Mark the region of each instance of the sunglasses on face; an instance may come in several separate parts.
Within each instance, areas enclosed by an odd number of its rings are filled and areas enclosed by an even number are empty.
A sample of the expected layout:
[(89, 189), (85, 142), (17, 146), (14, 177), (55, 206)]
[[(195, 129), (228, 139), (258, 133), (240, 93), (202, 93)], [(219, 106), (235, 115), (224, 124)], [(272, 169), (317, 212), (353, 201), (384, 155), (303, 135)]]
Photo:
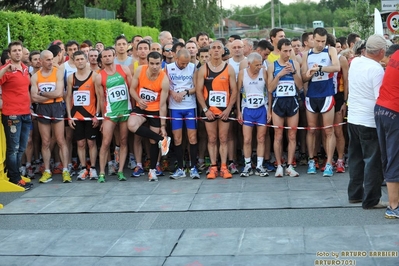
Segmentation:
[(165, 52), (171, 52), (172, 50), (172, 48), (168, 48), (170, 49), (164, 49)]

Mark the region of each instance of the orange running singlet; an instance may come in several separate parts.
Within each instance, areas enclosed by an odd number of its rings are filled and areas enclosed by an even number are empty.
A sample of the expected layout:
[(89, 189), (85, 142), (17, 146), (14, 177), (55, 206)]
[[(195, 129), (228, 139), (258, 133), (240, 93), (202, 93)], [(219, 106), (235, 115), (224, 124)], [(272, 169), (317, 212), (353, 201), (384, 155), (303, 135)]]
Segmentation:
[(228, 64), (225, 64), (224, 68), (219, 72), (213, 72), (209, 67), (207, 62), (206, 65), (206, 71), (204, 83), (204, 87), (203, 92), (206, 104), (212, 112), (216, 115), (220, 115), (225, 109), (228, 106), (230, 98), (229, 77), (228, 68)]
[[(147, 102), (147, 106), (146, 111), (160, 111), (160, 97), (162, 90), (162, 82), (165, 76), (165, 71), (160, 71), (159, 75), (156, 80), (149, 80), (146, 74), (147, 68), (148, 70), (148, 65), (143, 65), (141, 71), (139, 78), (139, 83), (136, 91), (139, 97)], [(137, 102), (135, 106), (138, 106)]]

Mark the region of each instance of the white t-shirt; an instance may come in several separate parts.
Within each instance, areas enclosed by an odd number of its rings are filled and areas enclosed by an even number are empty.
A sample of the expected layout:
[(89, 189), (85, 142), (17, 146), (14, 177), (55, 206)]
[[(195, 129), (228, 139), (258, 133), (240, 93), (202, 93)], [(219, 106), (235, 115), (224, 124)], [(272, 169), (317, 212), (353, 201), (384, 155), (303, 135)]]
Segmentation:
[(384, 68), (377, 62), (362, 55), (361, 57), (353, 59), (350, 65), (348, 76), (349, 89), (348, 104), (348, 123), (369, 127), (376, 128), (374, 117), (374, 107), (379, 94), (380, 86), (381, 86), (384, 74)]

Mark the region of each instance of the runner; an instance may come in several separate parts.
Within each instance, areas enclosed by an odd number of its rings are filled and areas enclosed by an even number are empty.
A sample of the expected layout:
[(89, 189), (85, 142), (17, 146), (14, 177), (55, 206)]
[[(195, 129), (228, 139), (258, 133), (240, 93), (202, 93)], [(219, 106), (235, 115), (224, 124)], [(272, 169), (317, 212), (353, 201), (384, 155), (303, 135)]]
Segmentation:
[[(78, 173), (77, 180), (84, 180), (89, 177), (92, 181), (98, 179), (96, 168), (97, 152), (98, 154), (96, 141), (98, 133), (99, 120), (97, 120), (100, 110), (100, 104), (97, 100), (98, 96), (95, 89), (94, 82), (97, 73), (92, 71), (87, 65), (88, 61), (86, 55), (83, 51), (78, 51), (73, 54), (74, 62), (77, 68), (77, 72), (69, 76), (67, 82), (67, 88), (66, 103), (69, 126), (74, 130), (74, 136), (77, 142), (78, 155), (80, 163), (80, 172)], [(89, 148), (89, 152), (90, 164), (86, 166), (86, 141)], [(85, 118), (92, 118), (92, 121), (81, 121)], [(71, 119), (73, 118), (80, 119), (76, 121)]]
[(53, 65), (53, 53), (47, 50), (41, 51), (40, 60), (42, 68), (31, 77), (31, 94), (32, 102), (38, 103), (37, 110), (37, 114), (51, 117), (54, 119), (38, 118), (38, 124), (42, 142), (42, 147), (41, 151), (45, 169), (39, 182), (46, 183), (52, 181), (52, 174), (50, 170), (50, 166), (51, 150), (50, 151), (51, 134), (54, 134), (58, 145), (60, 149), (60, 158), (63, 166), (62, 173), (64, 183), (68, 183), (72, 182), (68, 168), (64, 168), (68, 163), (68, 146), (64, 137), (65, 129), (65, 125), (63, 120), (65, 109), (63, 102), (64, 86), (64, 72)]
[(262, 57), (258, 53), (254, 52), (247, 56), (248, 67), (240, 71), (238, 77), (238, 87), (242, 89), (242, 100), (240, 104), (240, 97), (237, 97), (237, 119), (243, 126), (243, 148), (245, 165), (243, 170), (240, 175), (242, 177), (247, 177), (253, 174), (251, 158), (253, 128), (255, 123), (257, 133), (256, 137), (257, 141), (257, 164), (255, 174), (261, 176), (267, 176), (270, 174), (263, 167), (265, 144), (266, 124), (271, 120), (271, 102), (267, 103), (271, 97), (268, 97), (268, 93), (266, 87), (267, 77), (267, 73), (262, 64)]
[(186, 175), (183, 169), (184, 150), (182, 146), (183, 119), (190, 119), (184, 121), (187, 129), (191, 162), (190, 177), (194, 179), (199, 179), (200, 177), (196, 166), (196, 162), (198, 150), (197, 137), (197, 125), (196, 120), (192, 119), (196, 117), (196, 103), (195, 88), (196, 66), (190, 62), (191, 56), (190, 52), (186, 49), (182, 49), (177, 52), (177, 58), (175, 62), (167, 65), (165, 71), (169, 80), (170, 87), (169, 94), (169, 106), (171, 117), (172, 117), (171, 124), (174, 141), (174, 150), (177, 158), (178, 168), (170, 178), (177, 179), (185, 177)]
[[(149, 181), (159, 181), (156, 172), (156, 165), (160, 147), (163, 155), (165, 155), (169, 152), (170, 138), (167, 136), (165, 119), (151, 117), (147, 117), (146, 115), (166, 117), (167, 111), (166, 103), (169, 91), (169, 84), (168, 79), (165, 73), (161, 68), (162, 56), (157, 52), (150, 52), (147, 57), (148, 65), (139, 66), (135, 71), (131, 85), (130, 95), (136, 102), (136, 106), (133, 111), (134, 115), (129, 116), (128, 126), (129, 130), (139, 136), (149, 138), (151, 143), (150, 158), (151, 161), (148, 176)], [(143, 125), (148, 120), (150, 127)]]
[(290, 59), (292, 48), (291, 42), (287, 39), (280, 39), (277, 44), (277, 49), (280, 55), (278, 59), (271, 64), (269, 64), (268, 73), (268, 92), (273, 93), (272, 120), (274, 126), (278, 126), (280, 128), (274, 128), (274, 150), (277, 163), (277, 167), (275, 175), (277, 177), (281, 177), (284, 175), (282, 166), (283, 136), (283, 131), (284, 121), (287, 120), (287, 126), (292, 128), (288, 130), (288, 156), (287, 160), (288, 164), (286, 169), (285, 174), (292, 177), (297, 177), (299, 175), (292, 165), (295, 159), (296, 139), (296, 135), (299, 117), (298, 113), (299, 105), (297, 98), (297, 88), (302, 88), (303, 86), (301, 77), (299, 71), (300, 70), (299, 63)]
[(208, 151), (210, 156), (211, 164), (207, 178), (212, 179), (216, 178), (218, 174), (217, 161), (217, 155), (218, 151), (217, 142), (219, 138), (219, 152), (221, 160), (220, 176), (224, 178), (231, 178), (232, 176), (227, 167), (227, 136), (229, 128), (229, 117), (237, 96), (237, 85), (235, 79), (235, 75), (233, 67), (222, 61), (222, 57), (224, 50), (222, 42), (217, 40), (211, 43), (210, 48), (210, 61), (200, 68), (198, 75), (196, 90), (197, 99), (203, 111), (203, 116), (207, 117), (206, 129), (208, 134)]
[(117, 176), (119, 181), (125, 181), (126, 177), (124, 176), (123, 169), (127, 154), (127, 138), (128, 132), (127, 125), (128, 115), (130, 114), (132, 107), (128, 91), (132, 76), (128, 67), (115, 64), (115, 51), (111, 48), (105, 48), (101, 54), (101, 61), (104, 68), (95, 79), (96, 92), (99, 97), (101, 112), (105, 118), (102, 123), (101, 129), (103, 137), (99, 155), (100, 169), (100, 173), (97, 181), (101, 183), (105, 182), (105, 167), (108, 157), (110, 144), (112, 140), (114, 130), (117, 124), (119, 126), (120, 148), (120, 161)]

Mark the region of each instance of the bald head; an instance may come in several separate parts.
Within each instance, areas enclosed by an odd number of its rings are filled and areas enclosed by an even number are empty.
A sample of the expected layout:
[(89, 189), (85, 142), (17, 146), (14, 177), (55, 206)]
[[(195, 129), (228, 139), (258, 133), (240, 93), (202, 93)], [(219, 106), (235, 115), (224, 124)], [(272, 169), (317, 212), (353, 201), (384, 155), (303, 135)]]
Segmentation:
[(177, 58), (190, 58), (190, 52), (185, 48), (181, 48), (177, 53)]
[(51, 55), (52, 58), (53, 54), (53, 53), (48, 50), (43, 50), (40, 54), (40, 59), (43, 59)]

